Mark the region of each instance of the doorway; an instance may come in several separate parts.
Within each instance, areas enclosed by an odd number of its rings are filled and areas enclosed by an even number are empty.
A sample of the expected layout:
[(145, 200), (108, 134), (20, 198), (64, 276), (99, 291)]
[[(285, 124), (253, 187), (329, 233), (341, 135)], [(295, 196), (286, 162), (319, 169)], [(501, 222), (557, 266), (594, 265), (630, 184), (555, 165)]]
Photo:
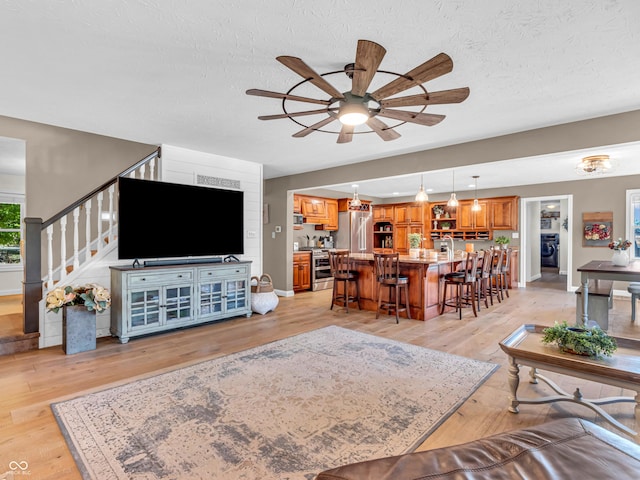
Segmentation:
[(532, 288), (548, 288), (567, 291), (572, 291), (571, 279), (572, 261), (572, 231), (570, 227), (573, 223), (573, 195), (558, 195), (540, 197), (522, 198), (520, 206), (521, 230), (521, 253), (519, 261), (519, 287)]
[[(19, 247), (23, 232), (16, 238), (17, 233), (6, 228), (6, 223), (2, 224), (4, 235), (0, 248), (0, 338), (23, 333), (22, 306), (22, 297), (23, 267), (19, 252)], [(26, 152), (26, 142), (21, 139), (5, 137), (0, 137), (0, 203), (7, 212), (15, 212), (15, 207), (20, 205), (20, 218), (24, 215), (25, 204)], [(22, 220), (19, 227), (12, 226), (13, 229), (23, 229)]]

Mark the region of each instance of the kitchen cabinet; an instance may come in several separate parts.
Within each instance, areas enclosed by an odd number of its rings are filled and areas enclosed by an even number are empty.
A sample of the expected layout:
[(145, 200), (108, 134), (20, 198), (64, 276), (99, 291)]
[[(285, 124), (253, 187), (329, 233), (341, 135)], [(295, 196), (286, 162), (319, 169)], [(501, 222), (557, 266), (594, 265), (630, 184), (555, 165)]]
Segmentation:
[(316, 225), (315, 228), (317, 230), (334, 231), (338, 230), (338, 200), (334, 199), (325, 199), (326, 210), (327, 216), (327, 222), (319, 225)]
[(479, 199), (477, 204), (481, 207), (479, 211), (473, 211), (472, 208), (474, 203), (473, 200), (464, 200), (460, 201), (457, 210), (457, 229), (462, 230), (468, 230), (489, 229), (489, 201), (485, 199)]
[(117, 266), (110, 267), (112, 300), (111, 317), (111, 333), (119, 338), (120, 343), (127, 343), (131, 337), (150, 334), (240, 315), (251, 316), (250, 263), (245, 261), (233, 263), (200, 264), (196, 266), (188, 264), (140, 268)]
[(409, 254), (409, 250), (410, 248), (409, 244), (408, 235), (412, 233), (418, 233), (423, 236), (423, 228), (422, 224), (400, 224), (394, 226), (394, 238), (393, 243), (395, 251), (400, 254), (405, 255)]
[(306, 223), (317, 224), (326, 223), (328, 218), (326, 199), (317, 197), (300, 196), (301, 208), (301, 213), (302, 213)]
[(508, 197), (495, 197), (490, 199), (490, 206), (489, 210), (490, 214), (490, 224), (489, 228), (493, 230), (518, 230), (518, 196), (510, 196)]
[(294, 252), (293, 259), (293, 287), (294, 291), (311, 290), (311, 252), (306, 251), (304, 252)]
[(394, 205), (372, 205), (373, 217), (373, 223), (380, 222), (394, 222)]
[(293, 200), (293, 213), (300, 214), (302, 213), (301, 206), (301, 199), (299, 195), (294, 195)]
[[(337, 200), (338, 202), (338, 212), (344, 212), (352, 210), (351, 206), (352, 198), (341, 198)], [(370, 207), (371, 201), (367, 200), (361, 200), (361, 206), (355, 209), (363, 209), (367, 211)]]
[(398, 224), (407, 223), (423, 223), (423, 206), (420, 204), (415, 204), (407, 203), (405, 204), (398, 204), (394, 206), (394, 222)]

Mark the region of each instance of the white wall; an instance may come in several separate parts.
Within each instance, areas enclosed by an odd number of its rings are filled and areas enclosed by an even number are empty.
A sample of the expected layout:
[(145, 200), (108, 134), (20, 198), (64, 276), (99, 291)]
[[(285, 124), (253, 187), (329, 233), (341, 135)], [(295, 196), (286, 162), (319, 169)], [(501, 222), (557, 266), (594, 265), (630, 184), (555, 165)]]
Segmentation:
[[(239, 181), (241, 189), (244, 193), (244, 223), (245, 235), (244, 242), (245, 252), (241, 259), (252, 262), (252, 276), (259, 276), (262, 272), (262, 200), (263, 196), (262, 183), (262, 165), (257, 163), (249, 162), (222, 156), (195, 151), (168, 145), (162, 145), (161, 152), (160, 176), (163, 181), (195, 185), (197, 175), (201, 175)], [(224, 235), (224, 226), (213, 226), (212, 235)], [(209, 217), (215, 221), (216, 214), (213, 210)]]

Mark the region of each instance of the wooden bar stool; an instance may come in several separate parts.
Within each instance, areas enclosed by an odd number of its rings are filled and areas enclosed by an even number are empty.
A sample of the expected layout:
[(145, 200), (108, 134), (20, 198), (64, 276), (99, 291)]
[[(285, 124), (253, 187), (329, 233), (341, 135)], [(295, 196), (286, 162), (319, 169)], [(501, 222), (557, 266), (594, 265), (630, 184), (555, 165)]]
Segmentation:
[[(351, 259), (347, 250), (329, 251), (330, 266), (332, 275), (334, 278), (332, 300), (330, 310), (336, 304), (343, 306), (348, 314), (350, 303), (357, 303), (360, 310), (361, 308), (358, 281), (358, 272), (352, 269)], [(350, 284), (355, 284), (355, 295), (350, 295)], [(340, 293), (339, 284), (342, 284), (342, 293)]]
[(477, 261), (480, 265), (478, 269), (476, 290), (478, 310), (480, 310), (481, 301), (483, 300), (487, 309), (489, 306), (489, 297), (491, 296), (491, 305), (493, 305), (493, 297), (490, 294), (490, 287), (489, 283), (490, 279), (490, 273), (492, 266), (492, 261), (493, 255), (491, 250), (485, 250), (482, 256), (482, 261)]
[(502, 265), (499, 273), (500, 287), (502, 294), (502, 298), (509, 297), (510, 273), (510, 269), (512, 252), (512, 248), (510, 247), (503, 251)]
[(502, 291), (500, 285), (502, 269), (502, 265), (504, 256), (504, 249), (495, 249), (491, 251), (493, 254), (492, 267), (490, 272), (489, 287), (489, 293), (491, 297), (491, 302), (493, 305), (493, 295), (495, 295), (500, 304), (502, 300)]
[[(411, 319), (409, 301), (409, 281), (408, 277), (400, 275), (399, 266), (399, 253), (391, 254), (374, 254), (374, 259), (375, 273), (377, 285), (377, 294), (378, 302), (376, 314), (377, 319), (381, 311), (385, 310), (389, 316), (395, 311), (396, 323), (399, 323), (399, 313), (405, 311), (408, 319)], [(387, 286), (388, 292), (388, 302), (382, 302), (382, 288)], [(405, 300), (404, 307), (400, 307), (402, 289), (405, 293)]]
[[(444, 284), (442, 301), (440, 307), (440, 314), (443, 314), (446, 306), (451, 306), (456, 308), (456, 312), (459, 312), (459, 318), (462, 319), (462, 308), (471, 307), (475, 317), (477, 317), (476, 302), (477, 271), (478, 259), (478, 252), (472, 252), (467, 254), (464, 270), (449, 273), (444, 275)], [(447, 287), (453, 287), (455, 295), (454, 303), (447, 302)]]

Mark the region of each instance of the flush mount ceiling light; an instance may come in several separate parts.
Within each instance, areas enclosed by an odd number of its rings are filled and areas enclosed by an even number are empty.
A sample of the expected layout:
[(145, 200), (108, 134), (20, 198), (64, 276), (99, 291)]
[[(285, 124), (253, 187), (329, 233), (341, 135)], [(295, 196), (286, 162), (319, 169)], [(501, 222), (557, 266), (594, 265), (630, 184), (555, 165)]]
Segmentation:
[(594, 155), (592, 156), (588, 156), (583, 158), (576, 168), (577, 173), (583, 175), (597, 175), (609, 172), (613, 168), (613, 163), (608, 155)]
[(415, 197), (415, 201), (418, 202), (424, 202), (428, 201), (428, 195), (425, 190), (424, 188), (423, 179), (423, 174), (421, 174), (421, 181), (420, 188), (418, 192)]
[(475, 182), (475, 188), (474, 199), (473, 204), (471, 208), (471, 211), (478, 212), (476, 211), (481, 211), (481, 207), (479, 204), (477, 196), (477, 180), (480, 176), (475, 175), (471, 177), (474, 178)]
[[(422, 84), (451, 72), (453, 68), (453, 62), (447, 54), (441, 53), (406, 73), (402, 74), (378, 69), (386, 52), (383, 47), (372, 41), (359, 39), (354, 63), (349, 63), (341, 70), (319, 74), (298, 57), (280, 56), (275, 59), (304, 79), (284, 93), (253, 89), (245, 91), (249, 95), (282, 99), (282, 114), (259, 116), (260, 121), (287, 118), (305, 128), (292, 135), (297, 138), (304, 137), (313, 132), (338, 133), (337, 143), (351, 143), (354, 134), (375, 133), (384, 141), (394, 140), (400, 137), (395, 128), (408, 122), (426, 126), (436, 125), (444, 119), (444, 115), (423, 112), (430, 105), (461, 103), (469, 96), (469, 88), (465, 87), (433, 92), (428, 92)], [(340, 92), (323, 77), (337, 74), (346, 75), (351, 81), (351, 91)], [(312, 98), (295, 94), (306, 89), (308, 82), (327, 94), (329, 98)], [(390, 76), (392, 80), (370, 93), (367, 91), (376, 73)], [(290, 111), (288, 102), (304, 102), (323, 106), (319, 109), (302, 111)], [(327, 115), (324, 119), (310, 125), (300, 122), (298, 118), (313, 115)], [(342, 125), (339, 131), (323, 128), (338, 119)], [(413, 88), (417, 93), (399, 97), (395, 95)], [(391, 119), (397, 122), (389, 126), (379, 119)], [(355, 127), (364, 124), (369, 128), (355, 131)], [(404, 107), (418, 107), (413, 110), (398, 109)]]
[(450, 198), (447, 203), (447, 206), (452, 207), (457, 207), (459, 203), (456, 197), (455, 188), (455, 170), (452, 170), (452, 192)]
[(352, 185), (353, 189), (354, 187), (354, 192), (352, 202), (351, 200), (350, 206), (354, 207), (359, 206), (361, 206), (361, 202), (359, 198), (357, 190), (358, 186), (359, 185)]

